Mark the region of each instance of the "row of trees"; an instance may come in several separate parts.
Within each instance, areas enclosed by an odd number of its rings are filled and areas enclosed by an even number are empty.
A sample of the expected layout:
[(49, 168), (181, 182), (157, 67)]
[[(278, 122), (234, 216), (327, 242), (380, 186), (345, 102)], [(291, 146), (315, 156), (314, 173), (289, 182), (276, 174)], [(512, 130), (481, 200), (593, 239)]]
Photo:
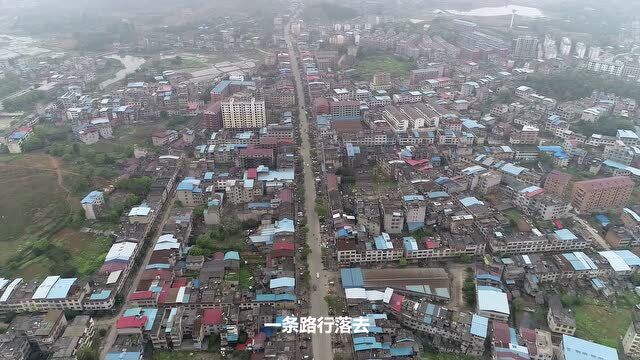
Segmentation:
[(589, 122), (581, 121), (572, 125), (572, 130), (581, 133), (586, 136), (590, 136), (595, 133), (610, 136), (615, 136), (618, 129), (622, 129), (633, 130), (634, 126), (633, 122), (626, 118), (611, 116), (600, 118), (597, 122)]
[(33, 90), (24, 94), (11, 99), (7, 99), (2, 102), (3, 106), (6, 111), (13, 112), (28, 112), (34, 109), (37, 103), (45, 101), (46, 97), (43, 92), (37, 90)]
[(569, 71), (550, 74), (542, 74), (538, 73), (530, 75), (526, 81), (526, 85), (532, 87), (539, 93), (555, 99), (559, 101), (567, 101), (574, 100), (590, 96), (594, 90), (601, 91), (612, 92), (620, 96), (636, 99), (640, 99), (640, 87), (635, 83), (599, 76), (582, 71)]

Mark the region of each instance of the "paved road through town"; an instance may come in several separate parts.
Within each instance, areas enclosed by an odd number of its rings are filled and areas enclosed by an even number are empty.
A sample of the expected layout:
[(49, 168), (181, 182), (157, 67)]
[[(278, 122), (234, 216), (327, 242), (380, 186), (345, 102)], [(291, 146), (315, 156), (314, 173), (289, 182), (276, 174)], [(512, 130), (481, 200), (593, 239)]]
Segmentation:
[[(304, 193), (305, 211), (308, 229), (307, 242), (311, 250), (308, 260), (309, 269), (311, 276), (311, 282), (316, 285), (311, 292), (309, 301), (310, 307), (309, 316), (318, 317), (328, 315), (328, 308), (324, 299), (327, 294), (327, 274), (323, 269), (320, 241), (321, 235), (319, 218), (315, 210), (316, 191), (310, 151), (311, 147), (308, 131), (309, 127), (306, 111), (306, 104), (305, 95), (296, 53), (293, 46), (288, 25), (285, 29), (285, 37), (290, 57), (290, 63), (294, 78), (299, 110), (299, 124), (302, 140), (300, 151), (303, 160), (304, 178)], [(313, 360), (333, 360), (333, 354), (331, 336), (326, 334), (313, 334), (312, 338)], [(320, 274), (319, 280), (315, 274)]]
[(100, 325), (105, 324), (109, 327), (100, 356), (100, 359), (104, 359), (117, 338), (117, 333), (115, 323), (119, 317), (121, 317), (125, 310), (129, 308), (129, 297), (136, 289), (143, 273), (150, 260), (156, 241), (161, 234), (162, 230), (168, 219), (171, 212), (171, 209), (175, 201), (175, 192), (170, 193), (161, 219), (154, 227), (156, 231), (150, 230), (154, 234), (152, 239), (153, 243), (148, 248), (143, 261), (135, 274), (131, 274), (128, 276), (134, 276), (133, 281), (132, 281), (124, 286), (129, 286), (128, 291), (124, 289), (124, 303), (117, 315), (111, 319), (104, 321), (99, 321), (96, 323)]

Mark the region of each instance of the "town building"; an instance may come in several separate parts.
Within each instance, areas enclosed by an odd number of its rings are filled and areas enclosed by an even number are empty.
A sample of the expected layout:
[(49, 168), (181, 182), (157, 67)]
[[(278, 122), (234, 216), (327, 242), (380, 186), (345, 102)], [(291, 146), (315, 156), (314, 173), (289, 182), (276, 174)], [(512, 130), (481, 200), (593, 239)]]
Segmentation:
[(266, 125), (266, 115), (265, 100), (258, 100), (254, 97), (239, 96), (235, 96), (221, 102), (222, 119), (223, 127), (225, 128), (240, 129), (259, 128)]
[(586, 213), (598, 211), (605, 211), (609, 209), (622, 208), (628, 201), (635, 185), (633, 181), (627, 176), (612, 177), (581, 181), (574, 183), (571, 196), (571, 202), (575, 210), (580, 213)]
[(104, 197), (102, 191), (92, 191), (81, 200), (81, 204), (84, 210), (86, 219), (94, 220), (97, 218), (97, 214), (101, 208), (104, 203)]
[(549, 298), (549, 309), (547, 315), (547, 320), (550, 330), (555, 333), (559, 333), (569, 335), (573, 335), (576, 330), (576, 325), (575, 316), (571, 309), (564, 308), (558, 296), (553, 296)]

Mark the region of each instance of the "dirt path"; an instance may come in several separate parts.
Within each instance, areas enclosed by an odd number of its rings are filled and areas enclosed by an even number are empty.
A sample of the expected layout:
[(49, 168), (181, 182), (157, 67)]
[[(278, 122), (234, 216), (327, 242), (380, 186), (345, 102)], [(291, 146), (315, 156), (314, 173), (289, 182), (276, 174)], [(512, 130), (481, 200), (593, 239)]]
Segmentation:
[(449, 305), (450, 309), (460, 310), (464, 310), (468, 309), (468, 305), (464, 302), (462, 287), (463, 289), (465, 278), (466, 280), (467, 275), (466, 271), (467, 267), (472, 266), (471, 264), (461, 264), (449, 263), (447, 265), (447, 269), (451, 277), (451, 301)]
[(69, 194), (71, 192), (65, 187), (64, 183), (64, 180), (60, 162), (60, 159), (54, 157), (50, 155), (48, 156), (49, 160), (49, 161), (57, 176), (57, 183), (59, 188), (60, 188)]

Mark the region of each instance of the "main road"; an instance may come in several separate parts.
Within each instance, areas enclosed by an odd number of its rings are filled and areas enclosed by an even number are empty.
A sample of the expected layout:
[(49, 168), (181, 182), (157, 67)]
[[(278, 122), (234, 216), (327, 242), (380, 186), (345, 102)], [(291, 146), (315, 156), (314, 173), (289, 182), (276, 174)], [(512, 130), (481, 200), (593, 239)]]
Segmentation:
[[(306, 109), (306, 100), (297, 57), (289, 31), (289, 26), (286, 26), (284, 35), (287, 45), (297, 94), (299, 125), (302, 140), (300, 150), (303, 162), (305, 211), (308, 229), (307, 242), (311, 250), (308, 260), (309, 269), (311, 280), (315, 285), (312, 289), (309, 300), (310, 308), (309, 316), (315, 317), (328, 316), (328, 307), (324, 299), (327, 294), (327, 275), (323, 269), (322, 254), (320, 243), (321, 235), (319, 218), (315, 210), (316, 192), (313, 170), (311, 166), (312, 162), (310, 153), (311, 147), (309, 136), (309, 126)], [(313, 360), (333, 360), (333, 353), (331, 335), (317, 333), (312, 335)], [(316, 274), (320, 275), (318, 280)]]

